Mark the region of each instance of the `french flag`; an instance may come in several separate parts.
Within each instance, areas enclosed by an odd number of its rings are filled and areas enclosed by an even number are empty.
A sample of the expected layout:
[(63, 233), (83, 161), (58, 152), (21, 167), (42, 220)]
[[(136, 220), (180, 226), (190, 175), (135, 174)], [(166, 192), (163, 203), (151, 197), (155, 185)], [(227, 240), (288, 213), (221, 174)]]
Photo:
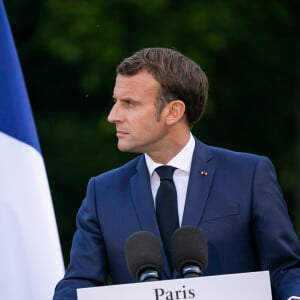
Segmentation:
[(0, 0), (0, 298), (8, 300), (44, 300), (52, 298), (57, 281), (62, 278), (64, 271), (64, 266), (52, 202), (44, 163), (39, 143), (32, 113), (18, 57), (3, 2)]

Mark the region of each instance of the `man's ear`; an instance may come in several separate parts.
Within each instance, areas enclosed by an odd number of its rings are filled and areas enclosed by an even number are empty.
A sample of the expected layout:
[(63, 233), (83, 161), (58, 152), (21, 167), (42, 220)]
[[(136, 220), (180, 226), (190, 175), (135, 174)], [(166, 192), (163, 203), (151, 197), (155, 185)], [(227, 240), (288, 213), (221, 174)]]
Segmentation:
[(181, 120), (184, 116), (185, 112), (185, 105), (183, 101), (181, 100), (173, 100), (167, 104), (168, 108), (168, 113), (166, 117), (166, 121), (168, 125), (171, 125), (176, 123)]

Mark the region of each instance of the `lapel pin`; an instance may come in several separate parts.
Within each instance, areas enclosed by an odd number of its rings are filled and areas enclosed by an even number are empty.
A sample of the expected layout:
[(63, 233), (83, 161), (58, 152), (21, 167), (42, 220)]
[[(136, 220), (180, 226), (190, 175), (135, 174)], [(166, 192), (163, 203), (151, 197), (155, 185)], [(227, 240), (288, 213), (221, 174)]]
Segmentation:
[(208, 174), (208, 172), (204, 170), (202, 170), (200, 174), (203, 176), (207, 176)]

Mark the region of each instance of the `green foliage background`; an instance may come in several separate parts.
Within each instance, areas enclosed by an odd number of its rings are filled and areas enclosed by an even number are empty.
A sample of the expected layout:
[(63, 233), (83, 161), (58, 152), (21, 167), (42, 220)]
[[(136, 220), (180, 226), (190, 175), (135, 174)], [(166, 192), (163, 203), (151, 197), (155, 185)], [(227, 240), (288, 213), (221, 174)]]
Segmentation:
[(185, 0), (88, 0), (5, 0), (5, 4), (15, 39), (36, 122), (47, 170), (66, 264), (68, 264), (71, 241), (75, 228), (75, 216), (85, 194), (87, 180), (91, 177), (126, 162), (134, 155), (117, 152), (114, 128), (105, 121), (111, 105), (111, 98), (115, 75), (115, 68), (121, 59), (144, 47), (157, 46), (175, 48), (198, 62), (207, 74), (210, 81), (210, 92), (207, 111), (201, 122), (193, 130), (194, 134), (206, 143), (239, 151), (252, 152), (270, 157), (275, 165), (292, 218), (298, 233), (300, 229), (299, 213), (300, 207), (299, 170), (300, 86), (300, 2), (296, 0), (239, 0)]

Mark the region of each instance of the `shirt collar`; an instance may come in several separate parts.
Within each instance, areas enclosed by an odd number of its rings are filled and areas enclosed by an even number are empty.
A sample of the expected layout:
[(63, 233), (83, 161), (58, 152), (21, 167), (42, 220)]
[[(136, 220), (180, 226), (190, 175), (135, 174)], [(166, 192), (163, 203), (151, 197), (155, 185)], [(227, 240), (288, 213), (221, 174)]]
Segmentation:
[[(169, 161), (168, 165), (172, 166), (187, 173), (190, 173), (192, 158), (195, 146), (195, 140), (191, 133), (190, 132), (190, 137), (188, 142), (178, 154)], [(150, 178), (153, 174), (154, 170), (158, 167), (162, 165), (162, 164), (154, 162), (150, 157), (149, 155), (145, 153), (145, 157), (146, 163), (150, 176)]]

